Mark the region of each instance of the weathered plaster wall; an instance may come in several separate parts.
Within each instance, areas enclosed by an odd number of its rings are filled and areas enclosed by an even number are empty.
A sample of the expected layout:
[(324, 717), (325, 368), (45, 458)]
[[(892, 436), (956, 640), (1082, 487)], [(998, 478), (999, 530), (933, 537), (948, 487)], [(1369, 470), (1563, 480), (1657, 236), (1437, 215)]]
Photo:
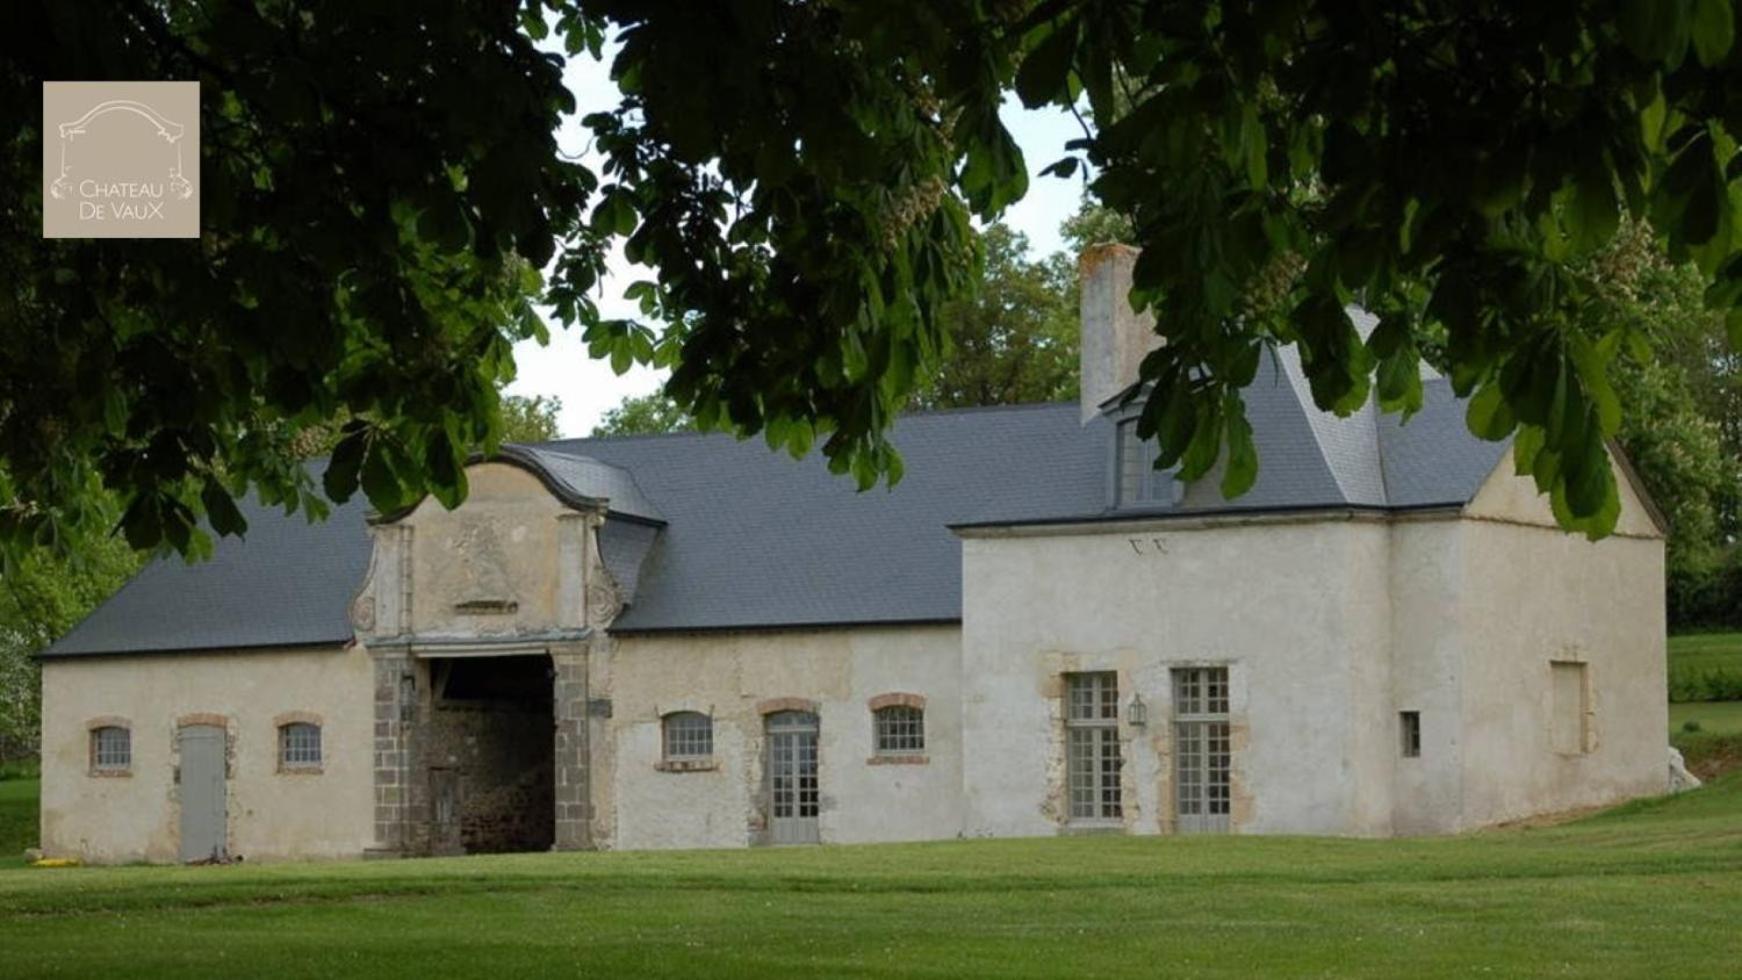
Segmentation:
[[(1616, 536), (1594, 543), (1556, 529), (1546, 502), (1504, 464), (1471, 502), (1471, 520), (1460, 522), (1462, 568), (1461, 613), (1466, 675), (1461, 690), (1464, 731), (1461, 826), (1475, 826), (1547, 811), (1601, 804), (1664, 790), (1667, 719), (1663, 544), (1642, 503), (1624, 478), (1618, 480), (1624, 505)], [(1560, 755), (1550, 743), (1550, 661), (1586, 662), (1590, 687), (1589, 752)]]
[(1065, 830), (1059, 674), (1066, 671), (1116, 670), (1122, 705), (1138, 692), (1150, 706), (1145, 730), (1122, 722), (1126, 829), (1136, 834), (1171, 831), (1171, 667), (1226, 664), (1230, 670), (1234, 754), (1232, 823), (1236, 832), (1388, 833), (1390, 767), (1374, 770), (1381, 748), (1369, 728), (1390, 681), (1386, 656), (1390, 617), (1383, 581), (1388, 527), (1360, 519), (1184, 526), (1178, 522), (1034, 535), (971, 536), (964, 540), (963, 742), (970, 764), (964, 778), (966, 831), (976, 835), (1036, 835)]
[[(57, 659), (44, 662), (42, 842), (46, 852), (97, 862), (178, 860), (179, 806), (175, 780), (177, 720), (191, 715), (220, 715), (229, 732), (228, 827), (231, 854), (254, 860), (361, 855), (372, 839), (372, 674), (369, 656), (359, 648)], [(276, 716), (305, 711), (321, 716), (324, 765), (318, 773), (279, 772)], [(89, 775), (87, 720), (101, 716), (128, 718), (132, 731), (132, 768), (129, 776)]]
[[(1394, 811), (1392, 824), (1395, 834), (1441, 833), (1457, 829), (1462, 804), (1463, 752), (1464, 549), (1463, 522), (1451, 516), (1399, 522), (1391, 527), (1388, 579), (1392, 603), (1392, 685), (1383, 730), (1393, 741), (1388, 760), (1392, 773)], [(1421, 722), (1421, 754), (1414, 758), (1401, 758), (1401, 726), (1396, 712), (1419, 711)]]
[[(762, 841), (764, 725), (758, 702), (787, 696), (818, 702), (822, 842), (829, 843), (954, 838), (960, 826), (959, 631), (955, 626), (925, 626), (618, 637), (607, 656), (594, 650), (593, 697), (610, 699), (610, 718), (595, 718), (610, 742), (594, 754), (599, 817), (594, 830), (603, 845), (621, 848), (739, 846)], [(895, 691), (925, 696), (926, 761), (922, 764), (873, 764), (874, 747), (870, 698)], [(661, 771), (661, 716), (676, 710), (698, 710), (714, 717), (714, 768), (701, 771)]]
[(586, 626), (586, 565), (596, 562), (593, 527), (603, 515), (578, 512), (561, 503), (533, 473), (507, 463), (481, 463), (468, 467), (469, 494), (464, 506), (450, 512), (430, 497), (397, 521), (373, 528), (376, 544), (368, 581), (355, 605), (354, 618), (364, 637), (387, 638), (413, 634), (425, 639), (444, 637), (486, 639)]

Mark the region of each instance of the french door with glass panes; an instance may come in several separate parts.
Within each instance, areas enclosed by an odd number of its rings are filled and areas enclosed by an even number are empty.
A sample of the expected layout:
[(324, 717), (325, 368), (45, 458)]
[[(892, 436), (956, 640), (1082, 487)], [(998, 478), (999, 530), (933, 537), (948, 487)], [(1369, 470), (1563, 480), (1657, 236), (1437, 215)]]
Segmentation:
[(818, 821), (819, 805), (818, 716), (810, 712), (787, 711), (769, 715), (766, 720), (770, 839), (774, 844), (793, 844), (816, 843), (820, 840)]
[(1231, 783), (1231, 757), (1228, 672), (1226, 667), (1196, 667), (1173, 669), (1176, 827), (1180, 833), (1227, 832), (1230, 825)]
[(1122, 765), (1118, 726), (1119, 706), (1117, 676), (1113, 671), (1067, 674), (1066, 746), (1070, 820), (1079, 822), (1118, 821), (1123, 815), (1121, 769)]

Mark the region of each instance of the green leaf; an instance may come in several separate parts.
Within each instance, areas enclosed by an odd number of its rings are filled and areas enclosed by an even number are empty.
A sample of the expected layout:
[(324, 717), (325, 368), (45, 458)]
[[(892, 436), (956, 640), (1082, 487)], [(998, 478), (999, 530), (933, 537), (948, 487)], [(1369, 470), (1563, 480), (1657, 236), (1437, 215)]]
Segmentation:
[(201, 489), (201, 502), (205, 509), (208, 522), (214, 531), (221, 536), (241, 536), (246, 530), (248, 525), (228, 492), (220, 484), (209, 482)]
[(330, 500), (339, 503), (347, 502), (358, 488), (360, 472), (369, 430), (358, 424), (337, 443), (323, 475), (323, 489)]
[(1254, 106), (1246, 105), (1241, 122), (1241, 143), (1244, 153), (1247, 179), (1251, 188), (1256, 191), (1265, 190), (1268, 186), (1267, 163), (1268, 144), (1265, 129)]
[(389, 459), (390, 452), (387, 440), (383, 436), (372, 440), (361, 469), (361, 485), (373, 508), (384, 513), (390, 513), (402, 507), (406, 494), (400, 477)]
[(445, 509), (454, 510), (465, 500), (468, 487), (463, 454), (445, 431), (437, 431), (426, 444), (425, 463), (429, 475), (431, 492)]
[(1491, 381), (1480, 389), (1470, 400), (1467, 408), (1466, 419), (1470, 431), (1486, 441), (1501, 441), (1512, 433), (1516, 425), (1511, 409), (1506, 403), (1499, 384)]
[(1734, 15), (1731, 0), (1693, 0), (1692, 21), (1692, 38), (1696, 56), (1701, 64), (1709, 67), (1718, 64), (1728, 53), (1734, 41)]
[(1068, 99), (1068, 80), (1078, 41), (1079, 27), (1077, 18), (1067, 18), (1056, 24), (1044, 38), (1024, 59), (1017, 73), (1015, 83), (1017, 93), (1023, 104), (1030, 109), (1038, 108), (1052, 101)]
[(1598, 157), (1593, 165), (1584, 169), (1578, 176), (1566, 215), (1573, 247), (1579, 254), (1587, 254), (1601, 247), (1612, 239), (1619, 226), (1619, 203), (1611, 173)]
[(1617, 24), (1627, 47), (1639, 59), (1648, 63), (1661, 62), (1673, 67), (1682, 60), (1688, 40), (1688, 0), (1622, 0)]
[(1513, 451), (1515, 466), (1515, 473), (1520, 476), (1531, 475), (1534, 471), (1537, 460), (1545, 445), (1545, 434), (1540, 427), (1532, 425), (1521, 425), (1517, 430), (1513, 445)]
[(1255, 483), (1259, 470), (1259, 462), (1253, 439), (1253, 430), (1245, 415), (1243, 405), (1237, 393), (1230, 391), (1223, 401), (1226, 417), (1227, 461), (1220, 487), (1224, 499), (1232, 499), (1248, 492)]

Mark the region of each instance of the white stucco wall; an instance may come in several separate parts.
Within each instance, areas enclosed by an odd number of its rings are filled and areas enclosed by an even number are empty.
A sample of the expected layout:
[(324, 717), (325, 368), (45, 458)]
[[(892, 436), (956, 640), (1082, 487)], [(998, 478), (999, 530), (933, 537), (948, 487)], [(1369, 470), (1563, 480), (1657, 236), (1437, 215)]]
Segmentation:
[[(1546, 502), (1534, 493), (1532, 484), (1503, 465), (1476, 496), (1459, 528), (1463, 579), (1460, 601), (1465, 665), (1461, 694), (1464, 732), (1461, 827), (1471, 827), (1543, 812), (1603, 804), (1665, 790), (1667, 728), (1666, 649), (1663, 543), (1645, 508), (1625, 478), (1618, 479), (1624, 508), (1615, 536), (1594, 543), (1556, 529)], [(1588, 752), (1561, 755), (1550, 743), (1550, 661), (1587, 663), (1591, 713)]]
[(1232, 824), (1237, 832), (1389, 833), (1390, 770), (1375, 761), (1386, 751), (1370, 730), (1390, 683), (1387, 654), (1390, 619), (1384, 581), (1388, 526), (1375, 520), (1320, 520), (1310, 522), (1172, 523), (967, 537), (964, 541), (964, 677), (965, 823), (969, 835), (1037, 835), (1068, 829), (1061, 793), (1063, 727), (1058, 696), (1063, 671), (1116, 670), (1122, 705), (1138, 692), (1149, 706), (1149, 724), (1140, 731), (1122, 721), (1126, 831), (1151, 834), (1171, 829), (1171, 667), (1224, 663), (1230, 670), (1234, 756)]
[[(1623, 513), (1616, 535), (1596, 544), (1558, 530), (1546, 503), (1506, 460), (1466, 510), (1383, 519), (1335, 517), (1285, 521), (1181, 521), (971, 533), (964, 542), (964, 821), (970, 835), (1031, 835), (1071, 830), (1063, 802), (1062, 673), (1116, 670), (1123, 704), (1139, 693), (1150, 706), (1146, 730), (1121, 722), (1125, 831), (1142, 834), (1171, 831), (1170, 667), (1225, 663), (1231, 670), (1235, 831), (1340, 834), (1440, 833), (1662, 791), (1666, 721), (1662, 540), (1644, 504), (1622, 477)], [(1549, 746), (1552, 660), (1588, 663), (1593, 726), (1588, 753), (1560, 755)], [(1402, 757), (1401, 711), (1421, 713), (1421, 755)]]
[[(764, 732), (759, 702), (793, 696), (818, 702), (821, 811), (818, 824), (823, 843), (913, 840), (956, 837), (960, 826), (959, 629), (954, 625), (631, 636), (593, 648), (592, 696), (611, 700), (606, 746), (595, 751), (594, 793), (601, 817), (594, 831), (602, 845), (619, 848), (742, 846), (761, 842)], [(926, 761), (922, 764), (875, 764), (870, 698), (887, 693), (913, 693), (925, 697)], [(680, 709), (712, 714), (716, 768), (706, 772), (661, 771), (661, 716)]]
[[(175, 770), (177, 720), (196, 715), (223, 716), (228, 731), (231, 759), (226, 795), (230, 853), (250, 860), (358, 856), (371, 843), (372, 677), (368, 653), (355, 647), (52, 659), (43, 663), (43, 759), (41, 841), (46, 853), (98, 862), (178, 860), (179, 814)], [(276, 716), (293, 711), (320, 715), (324, 762), (320, 773), (279, 773)], [(132, 764), (129, 776), (90, 775), (87, 722), (105, 716), (125, 717), (131, 726)]]

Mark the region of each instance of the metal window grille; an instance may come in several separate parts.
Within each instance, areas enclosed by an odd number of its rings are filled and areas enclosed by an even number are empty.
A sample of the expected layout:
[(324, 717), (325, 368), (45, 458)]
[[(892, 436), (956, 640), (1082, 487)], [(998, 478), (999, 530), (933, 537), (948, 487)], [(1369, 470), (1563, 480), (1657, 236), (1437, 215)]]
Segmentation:
[(130, 729), (118, 726), (105, 726), (91, 730), (91, 761), (93, 769), (107, 771), (122, 771), (131, 767)]
[(876, 742), (876, 751), (881, 754), (911, 754), (925, 752), (924, 719), (923, 710), (917, 707), (897, 705), (878, 709), (874, 714)]
[(1122, 764), (1118, 731), (1119, 701), (1117, 675), (1111, 672), (1067, 674), (1067, 783), (1071, 818), (1076, 819), (1116, 819), (1122, 816), (1120, 768)]
[(1231, 733), (1229, 719), (1229, 687), (1227, 667), (1183, 668), (1172, 670), (1175, 717), (1175, 793), (1178, 824), (1180, 831), (1227, 831), (1231, 806)]
[(713, 755), (712, 722), (710, 717), (702, 713), (685, 711), (668, 714), (664, 720), (664, 751), (666, 759), (675, 761), (707, 759)]
[(1416, 711), (1402, 711), (1400, 715), (1401, 749), (1402, 756), (1408, 758), (1415, 758), (1421, 756), (1421, 730), (1420, 713)]
[(298, 722), (285, 725), (280, 728), (280, 764), (285, 767), (318, 766), (322, 763), (321, 727), (315, 724)]

